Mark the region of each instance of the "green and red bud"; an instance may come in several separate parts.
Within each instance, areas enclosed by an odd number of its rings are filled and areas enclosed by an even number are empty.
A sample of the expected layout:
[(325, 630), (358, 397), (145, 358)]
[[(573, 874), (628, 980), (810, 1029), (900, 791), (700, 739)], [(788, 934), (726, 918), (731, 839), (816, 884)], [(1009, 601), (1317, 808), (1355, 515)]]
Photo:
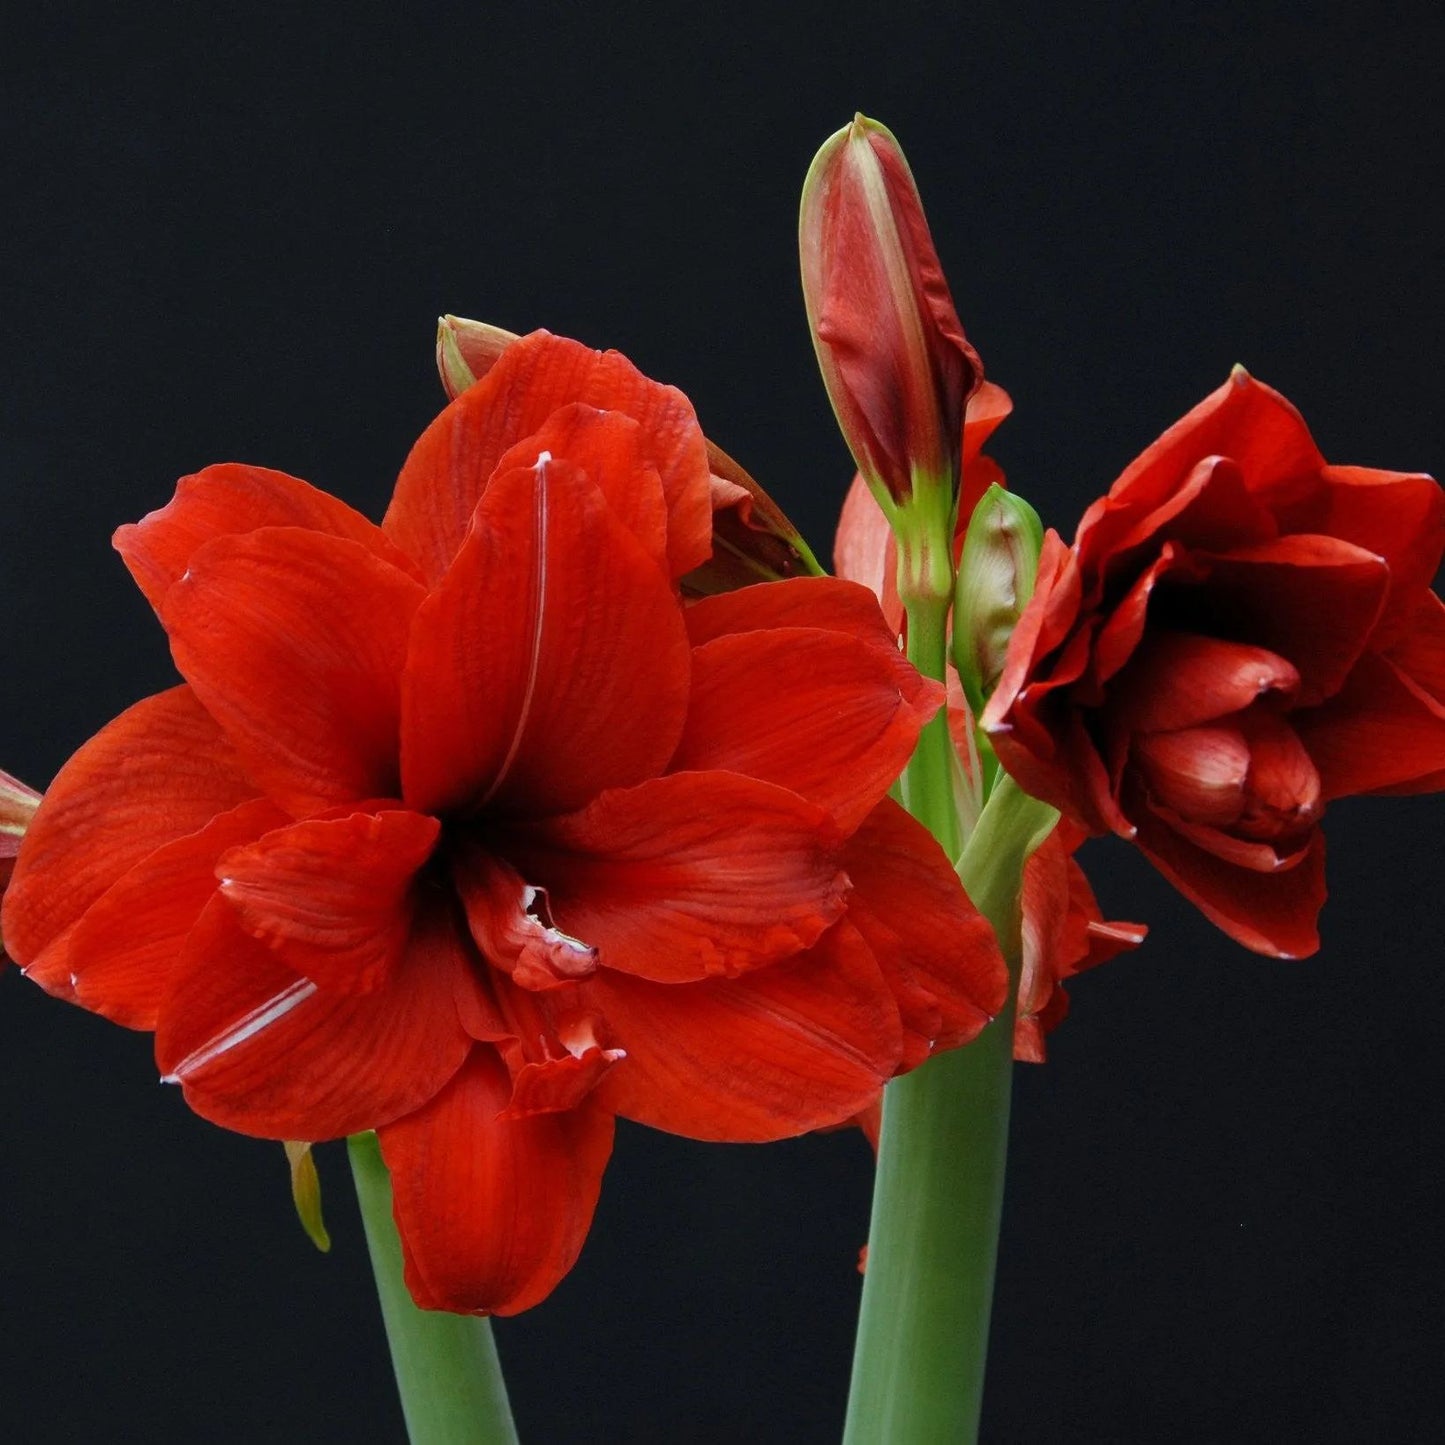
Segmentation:
[(436, 363), (443, 386), (449, 398), (454, 399), (488, 372), (509, 344), (518, 339), (517, 334), (480, 322), (447, 314), (439, 318), (436, 339)]
[(823, 144), (805, 179), (800, 216), (800, 248), (805, 306), (822, 373), (837, 419), (860, 470), (890, 519), (923, 491), (943, 491), (949, 511), (957, 492), (965, 407), (982, 379), (981, 361), (964, 336), (927, 224), (917, 188), (899, 143), (885, 127), (860, 115)]
[(974, 714), (978, 715), (1001, 675), (1011, 634), (1035, 587), (1044, 529), (1035, 510), (1025, 500), (993, 483), (978, 501), (968, 523), (956, 576), (953, 618), (953, 646), (955, 666)]

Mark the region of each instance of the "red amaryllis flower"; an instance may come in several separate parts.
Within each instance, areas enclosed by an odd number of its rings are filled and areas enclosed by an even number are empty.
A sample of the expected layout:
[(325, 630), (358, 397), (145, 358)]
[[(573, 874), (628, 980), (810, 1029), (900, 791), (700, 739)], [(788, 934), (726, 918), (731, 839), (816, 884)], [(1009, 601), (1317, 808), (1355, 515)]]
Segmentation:
[(866, 591), (831, 579), (751, 587), (683, 609), (675, 580), (708, 556), (710, 512), (707, 454), (689, 403), (624, 361), (541, 333), (522, 339), (426, 431), (410, 455), (381, 528), (304, 482), (253, 467), (219, 466), (182, 480), (171, 504), (117, 534), (117, 546), (163, 623), (185, 684), (138, 703), (79, 750), (49, 790), (21, 851), (3, 919), (15, 956), (42, 986), (129, 1026), (155, 1030), (159, 1067), (206, 1119), (257, 1136), (312, 1141), (375, 1128), (391, 1173), (411, 1292), (423, 1306), (513, 1314), (544, 1297), (572, 1264), (588, 1229), (617, 1114), (698, 1137), (761, 1141), (851, 1116), (904, 1064), (976, 1032), (1003, 997), (1002, 962), (931, 837), (883, 797), (940, 697), (904, 663)]
[(1284, 398), (1238, 369), (1228, 382), (1153, 444), (1085, 514), (1071, 550), (1052, 532), (1045, 540), (1035, 592), (1013, 635), (1003, 676), (982, 718), (1003, 763), (1027, 791), (1058, 805), (1093, 833), (1113, 831), (1136, 842), (1159, 870), (1231, 937), (1260, 952), (1301, 957), (1318, 948), (1316, 918), (1324, 897), (1324, 841), (1317, 825), (1328, 800), (1349, 794), (1433, 790), (1445, 779), (1445, 613), (1429, 587), (1445, 544), (1445, 498), (1431, 477), (1327, 465), (1297, 412)]

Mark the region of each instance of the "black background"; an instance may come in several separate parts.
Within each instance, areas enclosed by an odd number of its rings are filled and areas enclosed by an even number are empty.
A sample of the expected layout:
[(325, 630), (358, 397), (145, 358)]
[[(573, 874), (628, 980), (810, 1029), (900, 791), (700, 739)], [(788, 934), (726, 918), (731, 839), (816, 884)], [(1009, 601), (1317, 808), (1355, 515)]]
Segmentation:
[[(890, 124), (909, 151), (968, 333), (1018, 406), (995, 445), (1014, 486), (1065, 532), (1131, 456), (1242, 361), (1300, 405), (1332, 460), (1415, 470), (1445, 466), (1440, 347), (1441, 11), (1432, 6), (868, 6), (660, 7), (126, 7), (104, 17), (53, 8), (2, 35), (4, 387), (0, 387), (0, 763), (39, 785), (112, 714), (173, 678), (161, 633), (107, 545), (111, 528), (165, 502), (177, 475), (214, 460), (251, 460), (300, 474), (378, 516), (407, 447), (441, 404), (431, 365), (432, 318), (445, 309), (612, 346), (690, 394), (708, 432), (763, 479), (824, 551), (849, 469), (816, 374), (795, 277), (796, 193), (813, 150), (858, 107)], [(1439, 1417), (1442, 1073), (1438, 1006), (1441, 807), (1430, 798), (1333, 807), (1324, 951), (1305, 964), (1260, 961), (1218, 936), (1117, 842), (1085, 858), (1110, 913), (1152, 923), (1148, 946), (1081, 981), (1047, 1067), (1021, 1069), (984, 1436), (997, 1442), (1422, 1440)], [(334, 1251), (322, 1259), (293, 1222), (280, 1147), (222, 1134), (157, 1085), (147, 1040), (48, 999), (10, 970), (0, 980), (0, 1402), (8, 1438), (27, 1441), (395, 1441), (402, 1433), (342, 1149), (320, 1150)], [(526, 1440), (828, 1442), (841, 1422), (869, 1187), (869, 1151), (855, 1134), (750, 1149), (700, 1146), (624, 1126), (583, 1261), (548, 1303), (496, 1329)]]

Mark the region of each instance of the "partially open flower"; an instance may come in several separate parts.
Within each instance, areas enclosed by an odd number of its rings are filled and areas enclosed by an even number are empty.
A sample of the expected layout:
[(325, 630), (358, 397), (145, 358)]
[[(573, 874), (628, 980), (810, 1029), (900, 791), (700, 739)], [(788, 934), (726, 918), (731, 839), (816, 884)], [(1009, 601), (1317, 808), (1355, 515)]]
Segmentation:
[(1259, 952), (1302, 957), (1318, 948), (1316, 918), (1325, 896), (1322, 814), (1329, 800), (1351, 794), (1434, 790), (1445, 782), (1445, 610), (1429, 587), (1445, 546), (1445, 496), (1431, 477), (1326, 464), (1299, 415), (1284, 398), (1237, 368), (1229, 381), (1151, 445), (1085, 514), (1071, 549), (1050, 532), (1041, 554), (1036, 592), (1013, 634), (1003, 675), (982, 719), (1000, 759), (1027, 791), (1058, 806), (1093, 833), (1112, 831), (1135, 841), (1160, 871), (1229, 935)]

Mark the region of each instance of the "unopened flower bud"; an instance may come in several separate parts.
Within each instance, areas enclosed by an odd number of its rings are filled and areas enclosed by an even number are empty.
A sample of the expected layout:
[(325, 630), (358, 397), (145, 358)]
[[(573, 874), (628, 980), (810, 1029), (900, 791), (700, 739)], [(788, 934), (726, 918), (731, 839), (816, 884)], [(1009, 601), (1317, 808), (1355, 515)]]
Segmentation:
[(977, 714), (999, 680), (1012, 631), (1034, 590), (1043, 535), (1042, 523), (1030, 504), (995, 483), (982, 495), (970, 518), (957, 571), (953, 619), (954, 661), (971, 706)]
[(983, 376), (980, 360), (965, 338), (931, 238), (916, 185), (898, 142), (885, 127), (860, 115), (823, 144), (805, 179), (800, 218), (800, 247), (805, 303), (823, 378), (843, 432), (859, 468), (890, 518), (921, 489), (945, 491), (948, 511), (957, 490), (964, 407)]
[(443, 385), (449, 397), (454, 399), (488, 372), (509, 344), (518, 339), (516, 334), (488, 324), (447, 314), (439, 318), (436, 343), (436, 362)]

